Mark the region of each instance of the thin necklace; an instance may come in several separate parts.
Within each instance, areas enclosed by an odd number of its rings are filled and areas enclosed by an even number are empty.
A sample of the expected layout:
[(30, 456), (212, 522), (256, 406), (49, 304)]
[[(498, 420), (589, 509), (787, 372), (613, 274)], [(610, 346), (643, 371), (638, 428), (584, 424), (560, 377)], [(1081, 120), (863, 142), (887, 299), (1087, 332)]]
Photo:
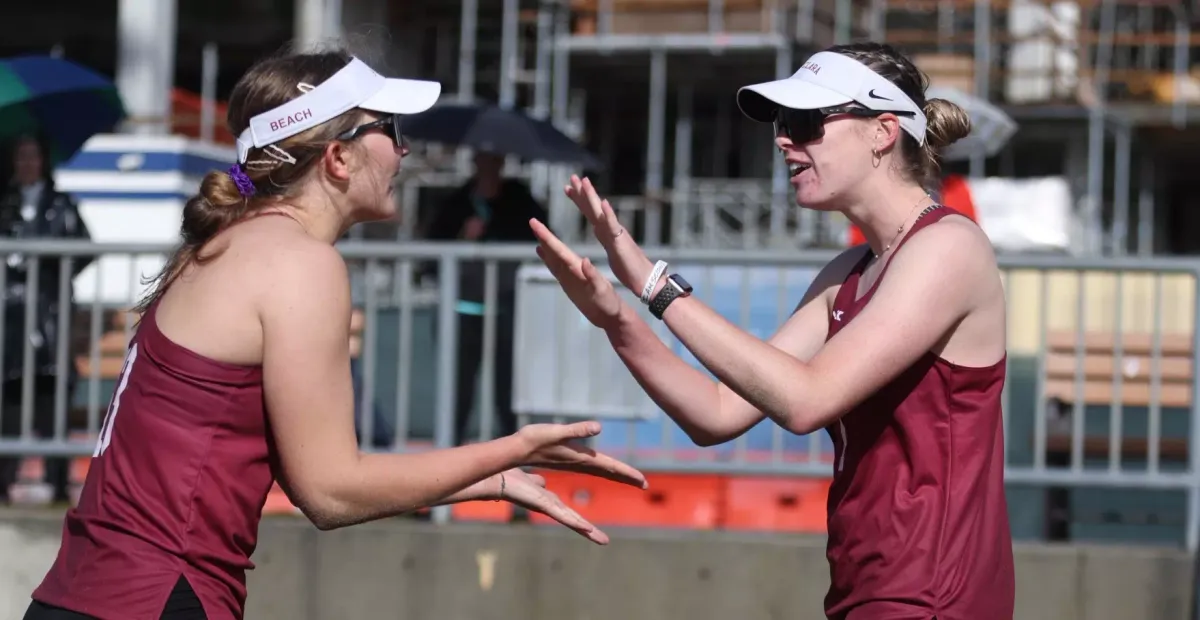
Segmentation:
[[(878, 258), (889, 251), (892, 246), (897, 240), (905, 228), (905, 223), (912, 213), (926, 198), (933, 199), (927, 193), (914, 204), (909, 213), (899, 226), (893, 238), (883, 249), (880, 253), (873, 254), (878, 260)], [(914, 220), (914, 224), (927, 212), (926, 210)]]

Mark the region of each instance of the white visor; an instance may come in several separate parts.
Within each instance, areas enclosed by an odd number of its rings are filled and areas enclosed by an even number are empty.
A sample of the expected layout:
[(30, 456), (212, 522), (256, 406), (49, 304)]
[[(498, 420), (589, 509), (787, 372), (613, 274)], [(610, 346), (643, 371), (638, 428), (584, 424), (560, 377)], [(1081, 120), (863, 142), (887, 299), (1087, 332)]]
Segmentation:
[(788, 78), (742, 87), (737, 94), (737, 103), (744, 115), (753, 120), (761, 122), (774, 122), (776, 110), (781, 107), (805, 110), (822, 108), (852, 103), (874, 110), (912, 113), (912, 115), (897, 115), (901, 128), (914, 137), (919, 144), (924, 144), (927, 124), (926, 116), (910, 97), (891, 82), (858, 61), (833, 52), (819, 52), (808, 59), (801, 68)]
[(437, 81), (385, 78), (356, 57), (348, 64), (327, 80), (300, 96), (278, 107), (255, 116), (237, 139), (238, 161), (245, 164), (249, 150), (273, 144), (330, 120), (352, 109), (357, 108), (389, 114), (415, 114), (431, 108), (440, 97), (441, 85)]

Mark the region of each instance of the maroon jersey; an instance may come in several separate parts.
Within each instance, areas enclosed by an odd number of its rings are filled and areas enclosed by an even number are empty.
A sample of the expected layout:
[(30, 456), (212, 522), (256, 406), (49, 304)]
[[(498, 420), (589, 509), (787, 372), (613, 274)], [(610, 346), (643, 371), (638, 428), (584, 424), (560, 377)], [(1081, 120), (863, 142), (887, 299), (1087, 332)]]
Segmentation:
[[(1001, 394), (1005, 378), (1005, 359), (987, 367), (962, 367), (929, 353), (827, 429), (835, 444), (834, 478), (828, 497), (828, 554), (832, 582), (824, 603), (827, 616), (834, 619), (923, 620), (1011, 620), (1014, 612), (1015, 584), (1011, 537), (1005, 494)], [(870, 300), (878, 283), (856, 301), (859, 280), (869, 257), (868, 253), (845, 280), (836, 297), (830, 321), (829, 338), (849, 323)], [(954, 211), (941, 206), (921, 217), (896, 249), (899, 253), (908, 238)], [(886, 264), (879, 280), (886, 276)]]
[(104, 421), (78, 507), (66, 514), (61, 549), (49, 573), (32, 595), (36, 601), (109, 620), (159, 619), (168, 596), (181, 576), (188, 580), (210, 618), (242, 618), (245, 599), (245, 570), (250, 569), (262, 508), (272, 482), (260, 368), (222, 363), (200, 356), (170, 341), (158, 328), (153, 305), (142, 319), (130, 346)]

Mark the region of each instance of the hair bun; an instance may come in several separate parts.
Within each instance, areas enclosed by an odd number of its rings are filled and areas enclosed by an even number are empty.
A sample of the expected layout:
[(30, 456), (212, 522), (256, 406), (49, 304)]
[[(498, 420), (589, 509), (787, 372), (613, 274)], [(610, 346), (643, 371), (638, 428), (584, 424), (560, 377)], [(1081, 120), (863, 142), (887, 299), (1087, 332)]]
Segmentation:
[(927, 120), (926, 139), (930, 147), (940, 150), (969, 135), (971, 128), (970, 116), (959, 106), (945, 99), (934, 98), (928, 100), (923, 110)]

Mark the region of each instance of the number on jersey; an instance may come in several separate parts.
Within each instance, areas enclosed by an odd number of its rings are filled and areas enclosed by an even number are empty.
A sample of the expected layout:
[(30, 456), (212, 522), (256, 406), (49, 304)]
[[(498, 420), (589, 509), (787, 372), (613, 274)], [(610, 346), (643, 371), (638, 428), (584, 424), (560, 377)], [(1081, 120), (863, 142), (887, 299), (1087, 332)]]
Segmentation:
[(114, 424), (119, 410), (121, 397), (127, 386), (132, 367), (137, 357), (138, 347), (135, 342), (128, 351), (121, 370), (118, 384), (102, 425), (98, 443), (93, 455), (94, 459), (104, 454), (111, 442)]

